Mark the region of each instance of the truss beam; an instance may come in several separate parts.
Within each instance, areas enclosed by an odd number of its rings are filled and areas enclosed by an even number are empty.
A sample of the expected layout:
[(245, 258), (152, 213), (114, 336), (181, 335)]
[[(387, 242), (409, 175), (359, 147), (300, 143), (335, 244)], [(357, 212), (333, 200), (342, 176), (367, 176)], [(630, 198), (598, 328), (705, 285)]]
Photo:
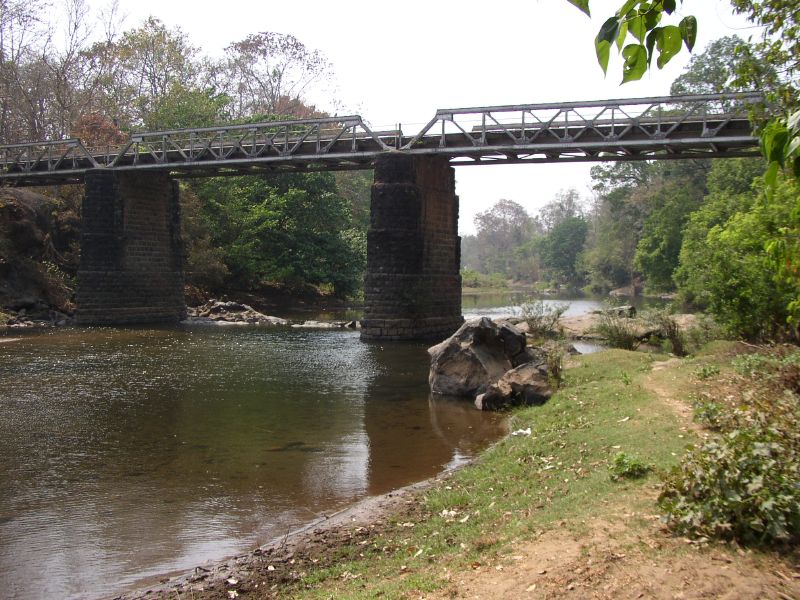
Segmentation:
[(80, 182), (88, 170), (99, 169), (168, 171), (176, 177), (197, 177), (249, 173), (367, 169), (380, 156), (389, 153), (447, 156), (453, 165), (473, 165), (584, 161), (613, 161), (748, 156), (757, 154), (757, 140), (752, 134), (751, 113), (763, 104), (763, 95), (757, 92), (735, 94), (658, 97), (596, 101), (442, 109), (413, 137), (404, 136), (401, 130), (373, 131), (358, 115), (140, 133), (132, 135), (124, 145), (102, 149), (90, 148), (77, 139), (25, 143), (0, 146), (0, 181), (8, 185), (41, 185)]

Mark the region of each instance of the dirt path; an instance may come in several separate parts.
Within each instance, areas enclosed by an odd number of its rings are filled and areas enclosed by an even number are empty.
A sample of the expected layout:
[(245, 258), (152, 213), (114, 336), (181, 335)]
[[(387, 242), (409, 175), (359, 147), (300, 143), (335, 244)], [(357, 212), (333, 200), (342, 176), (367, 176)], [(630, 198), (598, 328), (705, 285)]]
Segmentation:
[(573, 598), (618, 599), (624, 598), (689, 599), (707, 598), (741, 600), (768, 598), (792, 599), (800, 598), (800, 575), (792, 565), (769, 556), (734, 550), (702, 548), (671, 537), (661, 531), (655, 517), (650, 528), (638, 531), (631, 530), (623, 513), (589, 522), (589, 534), (558, 530), (546, 532), (536, 540), (515, 547), (495, 564), (451, 576), (451, 586), (430, 598)]

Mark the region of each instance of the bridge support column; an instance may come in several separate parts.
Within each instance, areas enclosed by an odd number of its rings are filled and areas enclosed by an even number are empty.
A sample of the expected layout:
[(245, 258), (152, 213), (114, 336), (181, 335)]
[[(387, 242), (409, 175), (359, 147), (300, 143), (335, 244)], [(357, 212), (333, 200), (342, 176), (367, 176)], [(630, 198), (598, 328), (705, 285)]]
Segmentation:
[(87, 172), (82, 210), (81, 255), (78, 273), (76, 321), (83, 325), (116, 325), (140, 323), (177, 322), (185, 315), (180, 227), (179, 187), (166, 173), (153, 172), (129, 173), (98, 169)]
[(376, 162), (371, 197), (371, 220), (368, 235), (368, 255), (365, 285), (365, 313), (361, 333), (362, 339), (402, 340), (443, 338), (453, 333), (463, 322), (461, 311), (460, 240), (457, 233), (458, 213), (458, 198), (455, 194), (454, 171), (445, 157), (386, 156)]

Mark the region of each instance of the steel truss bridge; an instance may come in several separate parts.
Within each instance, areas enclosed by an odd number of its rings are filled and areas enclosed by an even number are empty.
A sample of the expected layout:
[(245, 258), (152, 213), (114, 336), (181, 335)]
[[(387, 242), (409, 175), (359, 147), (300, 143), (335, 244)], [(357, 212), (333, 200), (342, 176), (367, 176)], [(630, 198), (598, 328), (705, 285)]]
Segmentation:
[(394, 153), (419, 156), (447, 156), (453, 165), (479, 165), (494, 164), (738, 157), (757, 155), (758, 140), (753, 135), (748, 112), (764, 104), (761, 92), (732, 94), (658, 97), (596, 101), (442, 109), (414, 136), (405, 136), (400, 127), (390, 131), (373, 131), (360, 116), (350, 116), (268, 122), (132, 134), (127, 142), (117, 147), (95, 148), (73, 139), (0, 145), (0, 182), (5, 185), (28, 186), (81, 182), (87, 170), (96, 169), (168, 171), (177, 177), (283, 172), (369, 169), (378, 157)]

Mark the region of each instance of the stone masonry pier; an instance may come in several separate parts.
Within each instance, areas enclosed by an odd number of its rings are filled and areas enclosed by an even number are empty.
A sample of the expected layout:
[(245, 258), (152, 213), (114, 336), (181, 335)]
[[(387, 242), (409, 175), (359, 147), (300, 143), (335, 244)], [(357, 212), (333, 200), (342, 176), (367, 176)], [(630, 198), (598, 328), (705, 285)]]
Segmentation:
[(130, 172), (95, 169), (85, 174), (85, 193), (82, 212), (81, 257), (78, 274), (76, 321), (83, 325), (116, 325), (140, 323), (177, 322), (185, 313), (183, 286), (179, 193), (177, 182), (170, 179), (167, 172)]
[(362, 339), (400, 340), (441, 338), (452, 334), (463, 322), (461, 310), (460, 239), (457, 234), (458, 212), (458, 199), (455, 193), (454, 169), (449, 166), (447, 157), (414, 157), (406, 155), (381, 156), (376, 162), (371, 197), (371, 218), (368, 236), (368, 260), (365, 284), (365, 314), (362, 324)]

